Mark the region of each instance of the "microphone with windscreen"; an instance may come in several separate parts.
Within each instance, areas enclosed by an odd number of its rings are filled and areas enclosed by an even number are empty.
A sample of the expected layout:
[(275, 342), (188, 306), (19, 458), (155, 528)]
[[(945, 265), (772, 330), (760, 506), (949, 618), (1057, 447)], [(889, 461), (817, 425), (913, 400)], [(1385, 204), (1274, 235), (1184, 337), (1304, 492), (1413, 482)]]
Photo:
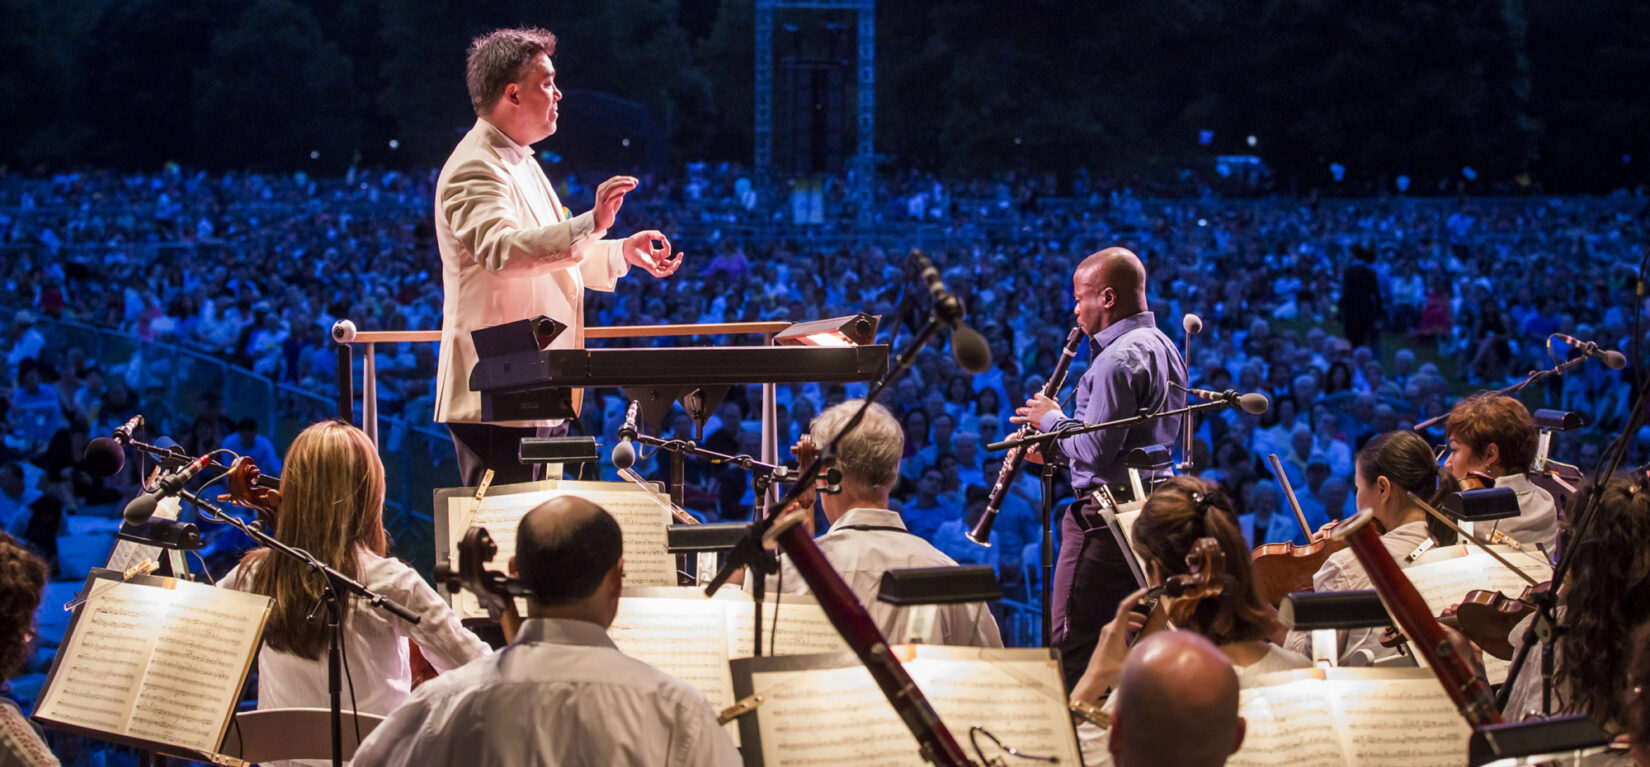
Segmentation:
[(633, 466), (636, 458), (634, 440), (637, 434), (637, 428), (636, 424), (639, 405), (639, 400), (632, 400), (629, 405), (625, 420), (618, 433), (619, 441), (612, 450), (611, 459), (616, 469), (627, 469)]
[(920, 249), (912, 249), (911, 258), (916, 262), (920, 276), (928, 290), (933, 303), (933, 315), (935, 320), (953, 330), (951, 341), (953, 358), (962, 369), (971, 373), (983, 373), (989, 369), (991, 362), (991, 351), (984, 337), (964, 322), (965, 306), (945, 285), (937, 269)]
[(1183, 388), (1189, 395), (1208, 400), (1223, 402), (1232, 407), (1240, 408), (1248, 413), (1257, 415), (1265, 413), (1269, 406), (1269, 401), (1263, 394), (1257, 393), (1240, 394), (1234, 390), (1229, 389), (1222, 392), (1201, 389), (1178, 387)]

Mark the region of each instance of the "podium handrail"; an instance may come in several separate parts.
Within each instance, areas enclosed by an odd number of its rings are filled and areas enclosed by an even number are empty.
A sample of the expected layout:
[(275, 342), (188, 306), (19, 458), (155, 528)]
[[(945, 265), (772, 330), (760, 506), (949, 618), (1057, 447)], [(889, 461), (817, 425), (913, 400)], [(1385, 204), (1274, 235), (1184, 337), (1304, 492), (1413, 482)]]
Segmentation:
[[(788, 328), (793, 323), (778, 321), (753, 322), (593, 327), (585, 328), (585, 338), (617, 338), (664, 337), (701, 335), (776, 334)], [(362, 344), (415, 342), (439, 342), (442, 331), (356, 331), (351, 335), (338, 339), (341, 343)]]

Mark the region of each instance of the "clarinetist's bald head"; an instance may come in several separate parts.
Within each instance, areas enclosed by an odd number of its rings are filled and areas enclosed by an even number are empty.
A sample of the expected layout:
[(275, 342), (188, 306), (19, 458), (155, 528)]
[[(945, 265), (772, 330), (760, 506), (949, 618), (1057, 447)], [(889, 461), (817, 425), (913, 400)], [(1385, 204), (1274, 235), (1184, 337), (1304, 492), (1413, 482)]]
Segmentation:
[(1117, 321), (1147, 309), (1146, 286), (1146, 273), (1143, 263), (1132, 251), (1121, 247), (1111, 247), (1099, 251), (1087, 257), (1076, 269), (1073, 279), (1075, 310), (1079, 324), (1087, 334), (1092, 335)]
[(1168, 631), (1148, 636), (1131, 649), (1119, 677), (1109, 746), (1118, 767), (1214, 767), (1222, 764), (1242, 743), (1246, 723), (1238, 715), (1238, 680), (1226, 657), (1204, 637), (1188, 631)]
[(623, 578), (623, 538), (619, 524), (600, 506), (586, 499), (572, 496), (559, 496), (532, 509), (522, 518), (517, 531), (516, 554), (510, 566), (533, 592), (530, 607), (531, 616), (577, 619), (609, 626), (616, 611)]

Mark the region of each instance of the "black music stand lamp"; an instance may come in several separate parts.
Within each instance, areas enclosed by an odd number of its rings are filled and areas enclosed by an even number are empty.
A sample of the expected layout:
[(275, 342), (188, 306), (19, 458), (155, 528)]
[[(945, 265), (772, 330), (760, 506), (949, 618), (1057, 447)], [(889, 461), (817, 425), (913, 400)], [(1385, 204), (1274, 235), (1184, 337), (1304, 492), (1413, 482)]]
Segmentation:
[(861, 312), (854, 315), (795, 323), (774, 337), (773, 343), (778, 346), (830, 346), (843, 347), (873, 344), (880, 317)]
[[(483, 422), (577, 418), (572, 406), (572, 389), (561, 387), (526, 391), (494, 392), (478, 387), (472, 369), (470, 387), (480, 393)], [(514, 358), (525, 352), (544, 351), (568, 326), (546, 316), (541, 316), (470, 331), (478, 362), (498, 358)], [(506, 369), (516, 361), (505, 362)]]
[(993, 568), (988, 565), (971, 565), (897, 569), (886, 571), (881, 578), (877, 599), (882, 603), (903, 607), (911, 607), (906, 624), (908, 637), (887, 637), (895, 643), (930, 636), (939, 605), (995, 601), (1001, 599), (1001, 590)]
[(1612, 739), (1586, 713), (1514, 723), (1510, 722), (1486, 725), (1475, 730), (1469, 740), (1469, 764), (1473, 767), (1532, 765), (1581, 756), (1609, 745)]
[(1517, 516), (1520, 513), (1516, 493), (1512, 487), (1491, 487), (1477, 490), (1467, 490), (1448, 496), (1443, 503), (1443, 510), (1451, 516), (1461, 521), (1480, 522), (1493, 521)]

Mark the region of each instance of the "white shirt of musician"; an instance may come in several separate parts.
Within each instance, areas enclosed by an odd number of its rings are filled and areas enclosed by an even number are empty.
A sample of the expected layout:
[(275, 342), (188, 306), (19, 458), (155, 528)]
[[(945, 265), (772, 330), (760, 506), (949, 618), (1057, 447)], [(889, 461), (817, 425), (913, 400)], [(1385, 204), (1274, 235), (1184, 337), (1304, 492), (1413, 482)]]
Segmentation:
[(603, 765), (629, 765), (652, 767), (724, 766), (741, 764), (741, 757), (704, 696), (688, 684), (617, 650), (601, 626), (581, 620), (527, 619), (512, 645), (424, 684), (363, 742), (352, 763), (358, 767), (396, 767), (418, 765), (485, 765), (489, 767)]
[[(1373, 589), (1371, 581), (1350, 547), (1334, 553), (1323, 564), (1313, 578), (1314, 591), (1321, 593)], [(1338, 664), (1344, 666), (1370, 665), (1399, 654), (1399, 649), (1381, 646), (1380, 641), (1384, 628), (1366, 629), (1337, 630)], [(1429, 537), (1426, 521), (1415, 521), (1398, 526), (1381, 536), (1380, 541), (1388, 552), (1404, 567), (1407, 556)], [(1311, 632), (1290, 631), (1284, 646), (1309, 657), (1312, 651)]]
[(1495, 487), (1511, 487), (1515, 492), (1520, 512), (1518, 516), (1495, 521), (1490, 525), (1528, 547), (1539, 543), (1551, 557), (1557, 552), (1559, 530), (1556, 503), (1548, 491), (1533, 484), (1526, 474), (1520, 473), (1496, 477)]
[[(892, 569), (923, 567), (958, 566), (956, 562), (919, 536), (908, 532), (898, 512), (883, 509), (853, 508), (842, 515), (815, 543), (865, 607), (885, 637), (892, 643), (904, 643), (913, 608), (892, 606), (877, 599), (883, 574)], [(999, 627), (983, 602), (937, 606), (931, 638), (933, 644), (960, 646), (1003, 647)], [(785, 593), (808, 593), (807, 585), (788, 557), (781, 557), (781, 571), (777, 587)]]
[[(462, 626), (459, 618), (436, 592), (410, 566), (396, 559), (380, 557), (362, 549), (359, 554), (357, 580), (373, 591), (401, 603), (422, 618), (416, 627), (357, 598), (344, 622), (344, 655), (349, 674), (342, 691), (342, 708), (383, 715), (395, 709), (411, 692), (408, 639), (416, 641), (426, 659), (439, 673), (455, 669), (492, 651), (486, 644)], [(258, 706), (259, 710), (294, 707), (329, 708), (327, 655), (311, 660), (265, 647), (258, 655)], [(216, 584), (221, 587), (250, 591), (253, 570), (237, 566)]]

